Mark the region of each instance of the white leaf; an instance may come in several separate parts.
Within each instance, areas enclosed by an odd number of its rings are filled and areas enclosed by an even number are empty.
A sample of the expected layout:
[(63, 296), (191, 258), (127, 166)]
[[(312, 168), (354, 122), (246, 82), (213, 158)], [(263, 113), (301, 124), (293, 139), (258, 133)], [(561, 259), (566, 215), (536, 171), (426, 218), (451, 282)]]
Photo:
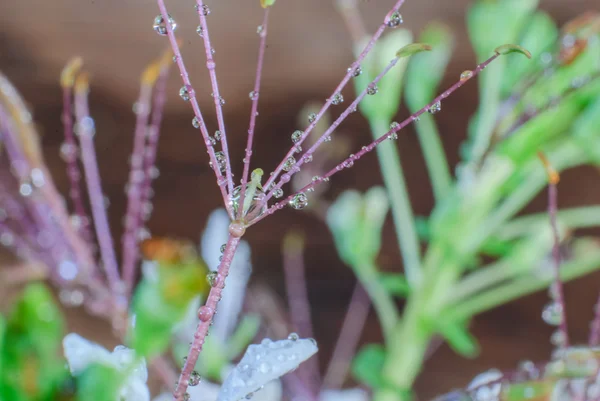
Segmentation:
[(359, 388), (351, 388), (353, 389), (333, 390), (324, 390), (320, 393), (319, 397), (319, 401), (368, 401), (369, 399), (368, 393), (364, 390)]
[(318, 351), (316, 343), (313, 339), (298, 339), (296, 335), (291, 335), (289, 339), (274, 342), (269, 339), (265, 339), (259, 344), (250, 345), (240, 362), (224, 381), (216, 401), (237, 401), (258, 390), (263, 386), (272, 381), (297, 368), (299, 364), (308, 359)]
[(75, 333), (70, 333), (64, 337), (63, 342), (64, 354), (69, 366), (70, 370), (73, 375), (78, 375), (87, 368), (90, 364), (97, 363), (108, 365), (112, 365), (111, 356), (108, 350), (98, 344), (92, 342)]

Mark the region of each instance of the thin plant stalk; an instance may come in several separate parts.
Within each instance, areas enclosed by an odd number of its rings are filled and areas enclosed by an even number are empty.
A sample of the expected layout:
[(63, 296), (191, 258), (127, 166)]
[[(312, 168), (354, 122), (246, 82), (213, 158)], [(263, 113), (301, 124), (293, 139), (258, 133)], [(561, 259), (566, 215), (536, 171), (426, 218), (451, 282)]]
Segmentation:
[(233, 193), (233, 180), (227, 140), (222, 107), (222, 98), (220, 94), (216, 73), (216, 63), (213, 57), (214, 51), (211, 42), (206, 17), (210, 11), (208, 7), (204, 4), (203, 0), (196, 0), (200, 25), (202, 29), (202, 36), (205, 50), (205, 54), (207, 59), (206, 64), (209, 73), (215, 106), (218, 125), (220, 133), (220, 140), (225, 160), (225, 170), (228, 190), (230, 194)]
[(311, 182), (294, 194), (273, 205), (264, 213), (252, 221), (249, 225), (252, 225), (272, 214), (277, 210), (281, 209), (292, 200), (295, 195), (309, 191), (321, 182), (326, 181), (338, 172), (347, 168), (351, 168), (357, 160), (374, 149), (378, 145), (384, 141), (388, 140), (412, 122), (418, 119), (420, 115), (428, 111), (435, 103), (440, 102), (449, 96), (455, 91), (464, 85), (467, 81), (476, 76), (500, 55), (496, 53), (475, 68), (470, 79), (458, 81), (440, 95), (438, 96), (425, 106), (399, 124), (395, 126), (368, 145), (362, 147), (360, 151), (353, 155), (351, 155), (325, 174), (318, 180)]
[[(360, 68), (360, 64), (372, 49), (387, 27), (392, 15), (398, 11), (405, 1), (406, 0), (398, 0), (386, 16), (383, 22), (361, 52), (354, 63), (350, 67), (340, 83), (336, 88), (331, 96), (327, 100), (321, 109), (317, 114), (315, 119), (304, 132), (303, 134), (297, 143), (298, 146), (302, 144), (331, 105), (335, 94), (341, 93), (342, 91), (353, 75), (354, 71), (358, 68)], [(270, 187), (273, 182), (277, 179), (289, 157), (290, 157), (295, 153), (295, 149), (293, 146), (277, 167), (267, 182), (265, 187)]]
[[(250, 95), (252, 102), (247, 143), (245, 151), (245, 156), (243, 160), (243, 172), (241, 181), (240, 196), (239, 204), (243, 206), (246, 193), (246, 187), (248, 182), (252, 152), (254, 134), (258, 107), (258, 103), (260, 95), (261, 80), (266, 46), (266, 41), (268, 33), (268, 24), (270, 7), (267, 7), (264, 13), (263, 22), (260, 29), (260, 39), (259, 52), (254, 87)], [(241, 220), (243, 212), (243, 208), (239, 208), (237, 218)]]
[[(223, 200), (224, 206), (227, 210), (230, 217), (234, 217), (232, 208), (229, 201), (229, 197), (226, 186), (228, 185), (227, 179), (223, 175), (220, 169), (219, 164), (216, 158), (214, 148), (203, 117), (193, 88), (190, 81), (178, 44), (171, 25), (169, 22), (169, 15), (164, 0), (156, 0), (163, 20), (164, 20), (167, 34), (173, 54), (185, 87), (189, 94), (189, 100), (199, 125), (200, 130), (209, 155), (210, 163), (217, 179), (217, 185), (219, 186)], [(230, 166), (228, 163), (225, 169), (229, 169), (228, 175), (231, 176)]]
[[(390, 199), (390, 206), (395, 229), (406, 277), (411, 286), (417, 286), (421, 279), (421, 264), (420, 245), (415, 225), (415, 220), (398, 150), (391, 141), (377, 147), (377, 155), (383, 180)], [(377, 140), (377, 132), (386, 132), (390, 122), (379, 120), (370, 122), (372, 137)]]
[[(312, 321), (310, 311), (310, 304), (307, 291), (306, 272), (304, 257), (304, 239), (301, 234), (292, 232), (287, 235), (284, 239), (283, 246), (283, 268), (285, 285), (288, 302), (289, 314), (292, 321), (291, 323), (303, 338), (314, 338)], [(299, 373), (304, 376), (304, 380), (310, 387), (315, 394), (320, 386), (321, 378), (319, 372), (319, 360), (314, 356), (299, 368)]]
[[(128, 294), (133, 289), (134, 281), (135, 267), (139, 257), (138, 241), (140, 224), (143, 219), (142, 212), (150, 186), (151, 178), (151, 167), (154, 166), (160, 122), (162, 118), (162, 110), (164, 106), (165, 92), (165, 82), (167, 75), (170, 55), (166, 54), (161, 60), (151, 64), (143, 74), (139, 98), (136, 104), (137, 121), (134, 137), (134, 147), (132, 152), (130, 176), (127, 192), (128, 198), (123, 239), (122, 274)], [(152, 125), (148, 123), (152, 109)]]
[(85, 240), (91, 242), (93, 238), (90, 229), (90, 221), (85, 209), (82, 197), (80, 183), (81, 175), (76, 156), (78, 147), (75, 138), (73, 130), (73, 93), (72, 93), (75, 76), (83, 64), (81, 58), (76, 58), (67, 64), (61, 76), (61, 83), (63, 94), (63, 107), (62, 120), (64, 128), (64, 143), (68, 153), (63, 155), (67, 165), (67, 174), (70, 184), (68, 193), (73, 205), (75, 212), (79, 219), (81, 225), (80, 230)]
[(94, 223), (103, 267), (112, 290), (116, 297), (120, 295), (120, 281), (113, 241), (108, 222), (96, 156), (93, 140), (95, 132), (93, 121), (89, 115), (88, 101), (87, 99), (89, 88), (87, 76), (83, 74), (78, 77), (75, 86), (75, 111), (81, 150), (81, 154)]
[(176, 388), (174, 392), (174, 401), (181, 401), (186, 393), (190, 376), (195, 366), (205, 341), (210, 326), (224, 287), (226, 278), (235, 253), (240, 242), (241, 235), (239, 231), (241, 227), (233, 222), (230, 228), (230, 234), (223, 253), (223, 257), (218, 267), (216, 280), (209, 293), (206, 303), (200, 308), (206, 308), (203, 315), (207, 316), (206, 320), (201, 320), (198, 325), (185, 363), (178, 380)]
[(369, 311), (371, 304), (370, 298), (362, 285), (358, 282), (355, 286), (333, 353), (325, 374), (323, 382), (323, 389), (336, 389), (342, 387), (349, 371), (351, 363), (360, 339)]

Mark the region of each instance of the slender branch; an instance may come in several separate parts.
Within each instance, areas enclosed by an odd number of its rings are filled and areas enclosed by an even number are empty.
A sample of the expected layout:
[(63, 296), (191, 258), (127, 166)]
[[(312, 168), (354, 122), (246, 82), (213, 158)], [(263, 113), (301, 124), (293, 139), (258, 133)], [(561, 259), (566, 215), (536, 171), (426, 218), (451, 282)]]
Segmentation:
[[(127, 193), (128, 197), (127, 210), (125, 220), (125, 231), (123, 237), (123, 255), (122, 262), (123, 280), (129, 293), (133, 287), (135, 268), (139, 256), (138, 243), (138, 232), (143, 216), (143, 206), (146, 202), (151, 180), (151, 170), (154, 164), (159, 133), (159, 127), (162, 117), (162, 111), (164, 106), (166, 79), (168, 75), (170, 54), (167, 54), (160, 60), (150, 65), (143, 74), (139, 97), (136, 111), (137, 117), (133, 149), (131, 159), (131, 169)], [(152, 109), (152, 124), (148, 127), (148, 120)], [(152, 92), (155, 87), (154, 106), (152, 107)]]
[(278, 183), (270, 190), (257, 207), (257, 213), (262, 210), (263, 206), (272, 198), (276, 191), (282, 187), (286, 183), (290, 181), (291, 176), (299, 172), (303, 164), (312, 160), (315, 152), (319, 146), (330, 139), (332, 133), (347, 117), (357, 109), (358, 105), (367, 94), (370, 87), (377, 84), (398, 62), (399, 58), (395, 57), (380, 73), (357, 97), (331, 125), (295, 163), (290, 169), (288, 173), (282, 175)]
[[(303, 253), (304, 251), (304, 239), (302, 235), (298, 233), (292, 232), (285, 236), (283, 244), (283, 269), (289, 312), (292, 324), (302, 337), (309, 338), (314, 338), (312, 321), (310, 311), (310, 303), (308, 298), (306, 278), (305, 274), (306, 270)], [(300, 369), (305, 377), (305, 381), (311, 385), (311, 389), (315, 394), (320, 386), (319, 363), (318, 358), (313, 357), (308, 361)]]
[(350, 365), (361, 336), (369, 311), (371, 304), (369, 297), (363, 286), (357, 281), (346, 313), (345, 318), (323, 381), (323, 389), (332, 389), (341, 388), (350, 368)]
[(96, 234), (98, 240), (103, 267), (112, 290), (117, 297), (121, 294), (120, 281), (112, 237), (108, 222), (96, 156), (93, 140), (95, 130), (93, 121), (89, 115), (88, 100), (89, 85), (87, 75), (83, 74), (77, 78), (75, 86), (75, 112), (81, 149), (81, 155), (92, 212)]
[[(428, 111), (430, 107), (446, 98), (471, 79), (466, 80), (460, 80), (445, 91), (431, 102), (399, 124), (390, 129), (389, 131), (368, 145), (363, 147), (357, 154), (351, 155), (335, 167), (318, 179), (305, 186), (298, 192), (275, 204), (268, 209), (260, 216), (254, 219), (249, 225), (253, 225), (267, 216), (273, 214), (276, 210), (281, 209), (287, 204), (299, 193), (303, 193), (310, 190), (323, 181), (327, 181), (332, 176), (343, 169), (352, 167), (356, 161), (366, 154), (372, 151), (378, 145), (384, 141), (396, 136), (398, 132), (404, 128), (410, 123), (418, 119), (420, 115)], [(475, 77), (500, 55), (496, 53), (473, 70), (473, 74), (471, 78)]]
[(216, 158), (212, 140), (209, 134), (196, 97), (195, 92), (191, 84), (188, 73), (185, 67), (181, 53), (175, 36), (171, 24), (168, 22), (170, 18), (165, 5), (164, 0), (157, 0), (161, 15), (165, 22), (166, 30), (167, 34), (174, 57), (184, 84), (184, 88), (187, 90), (192, 108), (208, 152), (210, 163), (217, 179), (217, 184), (219, 187), (222, 195), (224, 206), (227, 209), (229, 216), (233, 218), (233, 210), (229, 201), (229, 196), (226, 188), (227, 180), (223, 175), (220, 169), (220, 165)]
[[(372, 49), (387, 27), (392, 15), (398, 11), (405, 1), (406, 0), (398, 0), (385, 17), (383, 22), (369, 41), (354, 63), (350, 67), (340, 83), (336, 88), (331, 96), (327, 100), (321, 109), (317, 114), (314, 120), (304, 132), (296, 145), (300, 146), (309, 135), (322, 117), (329, 108), (334, 100), (335, 94), (341, 93), (341, 92), (350, 80), (357, 68), (360, 68), (360, 64)], [(277, 179), (289, 157), (291, 157), (295, 152), (295, 147), (292, 147), (277, 167), (265, 185), (265, 188), (270, 187), (273, 182)]]
[(84, 239), (90, 243), (93, 239), (90, 229), (90, 221), (85, 209), (82, 198), (80, 185), (81, 173), (77, 161), (77, 156), (78, 148), (73, 131), (73, 112), (72, 91), (75, 77), (82, 65), (82, 60), (79, 58), (75, 58), (67, 64), (62, 73), (61, 78), (61, 84), (63, 91), (63, 112), (62, 119), (64, 127), (64, 142), (67, 152), (63, 154), (67, 167), (67, 173), (69, 180), (70, 187), (68, 192), (74, 207), (75, 213), (79, 218), (81, 226), (79, 228)]
[(193, 371), (205, 341), (210, 326), (224, 287), (226, 278), (236, 250), (240, 241), (242, 227), (233, 222), (230, 227), (230, 234), (224, 251), (222, 260), (217, 270), (217, 277), (214, 285), (210, 291), (205, 305), (201, 307), (207, 312), (202, 315), (207, 317), (200, 321), (198, 325), (184, 366), (178, 381), (174, 394), (174, 401), (181, 401), (186, 393), (191, 373)]
[[(270, 6), (265, 9), (263, 21), (260, 32), (260, 38), (259, 52), (254, 87), (253, 91), (250, 95), (252, 103), (247, 143), (245, 152), (243, 173), (241, 183), (241, 187), (239, 204), (244, 205), (245, 194), (249, 176), (251, 158), (253, 141), (258, 105), (260, 94), (261, 79), (264, 60), (264, 56), (266, 48), (266, 40), (268, 32), (268, 23)], [(239, 208), (237, 218), (241, 220), (243, 212), (242, 208)]]
[(216, 64), (213, 57), (214, 50), (211, 44), (206, 17), (206, 15), (210, 12), (208, 6), (204, 5), (203, 0), (196, 0), (200, 22), (207, 61), (206, 65), (209, 72), (213, 94), (213, 98), (215, 105), (218, 124), (220, 135), (220, 140), (225, 160), (225, 168), (228, 190), (230, 194), (233, 193), (233, 181), (227, 140), (222, 108), (222, 98), (220, 95), (216, 73)]

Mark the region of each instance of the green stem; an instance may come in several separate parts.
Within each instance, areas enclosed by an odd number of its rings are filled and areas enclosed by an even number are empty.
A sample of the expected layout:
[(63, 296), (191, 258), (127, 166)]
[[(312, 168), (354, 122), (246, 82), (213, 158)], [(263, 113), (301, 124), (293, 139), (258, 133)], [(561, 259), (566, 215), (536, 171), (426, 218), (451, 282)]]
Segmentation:
[[(600, 206), (587, 206), (583, 207), (579, 207), (558, 211), (557, 216), (558, 220), (567, 228), (586, 228), (595, 227), (600, 225)], [(498, 238), (502, 240), (509, 240), (529, 234), (541, 224), (547, 223), (548, 216), (545, 212), (525, 216), (517, 218), (503, 226), (499, 231)]]
[[(409, 284), (414, 285), (420, 281), (421, 275), (420, 247), (415, 225), (415, 221), (410, 202), (399, 155), (392, 141), (379, 144), (376, 149), (383, 178), (390, 200), (394, 224), (403, 261), (404, 270)], [(370, 119), (370, 124), (373, 137), (377, 139), (380, 133), (388, 132), (390, 123), (382, 119)]]
[[(502, 286), (478, 296), (475, 296), (458, 305), (448, 307), (448, 309), (444, 314), (448, 320), (455, 321), (462, 321), (475, 315), (511, 301), (528, 294), (547, 288), (553, 280), (552, 276), (541, 278), (532, 276), (526, 279), (522, 279)], [(568, 281), (577, 278), (600, 268), (600, 252), (596, 251), (586, 255), (577, 260), (564, 264), (561, 268), (561, 277), (562, 281)]]
[(452, 178), (437, 126), (432, 116), (428, 114), (421, 115), (420, 120), (415, 126), (423, 153), (431, 182), (434, 195), (436, 202), (440, 202), (448, 193), (452, 185)]
[(399, 318), (398, 312), (395, 304), (392, 298), (378, 278), (378, 268), (371, 262), (363, 262), (353, 268), (358, 279), (365, 289), (369, 296), (372, 302), (381, 324), (385, 340), (388, 342), (392, 335), (395, 326)]

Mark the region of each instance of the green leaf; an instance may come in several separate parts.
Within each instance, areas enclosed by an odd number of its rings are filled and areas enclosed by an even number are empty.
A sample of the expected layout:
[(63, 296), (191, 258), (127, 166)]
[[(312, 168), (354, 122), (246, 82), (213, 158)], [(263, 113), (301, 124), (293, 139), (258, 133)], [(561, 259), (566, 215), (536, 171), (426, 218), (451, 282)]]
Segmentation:
[(116, 369), (109, 366), (99, 364), (95, 364), (90, 366), (77, 377), (77, 401), (116, 401), (119, 397), (119, 390), (123, 383), (124, 375)]
[(520, 383), (508, 384), (507, 386), (503, 386), (502, 401), (515, 401), (538, 400), (550, 399), (552, 393), (556, 384), (553, 379), (548, 379), (541, 381), (531, 381)]
[(525, 56), (530, 60), (532, 56), (530, 52), (526, 49), (521, 46), (513, 44), (506, 44), (498, 47), (494, 49), (494, 53), (498, 55), (507, 55), (513, 53), (519, 53)]
[(243, 352), (256, 336), (260, 327), (261, 320), (259, 315), (251, 314), (247, 314), (243, 316), (236, 329), (228, 340), (228, 351), (227, 353), (230, 359), (233, 359)]
[(479, 352), (479, 347), (476, 340), (469, 332), (465, 324), (456, 322), (450, 322), (444, 321), (439, 324), (438, 329), (443, 336), (454, 351), (463, 356), (468, 358), (472, 358), (477, 356)]
[[(406, 75), (406, 80), (405, 98), (411, 113), (415, 113), (434, 98), (447, 66), (454, 48), (454, 37), (451, 30), (447, 26), (440, 23), (430, 23), (418, 39), (431, 44), (433, 48), (431, 52), (418, 54), (411, 58)], [(419, 138), (420, 145), (423, 151), (435, 197), (438, 201), (444, 198), (452, 186), (452, 179), (445, 153), (434, 118), (428, 112), (420, 116), (421, 121), (415, 125)]]
[(381, 245), (381, 234), (383, 225), (389, 206), (385, 190), (380, 187), (373, 187), (364, 196), (356, 191), (346, 191), (330, 206), (327, 216), (327, 223), (333, 234), (336, 246), (342, 260), (349, 265), (356, 266), (364, 261), (373, 262), (379, 252)]
[[(518, 43), (524, 48), (530, 51), (535, 60), (539, 60), (540, 55), (544, 52), (551, 50), (558, 36), (558, 29), (555, 23), (549, 15), (542, 11), (537, 11), (531, 18), (525, 26), (524, 30)], [(507, 68), (504, 74), (502, 85), (502, 92), (505, 97), (517, 89), (518, 83), (528, 74), (541, 67), (540, 62), (536, 61), (529, 61), (519, 57), (514, 57), (507, 61)]]
[(405, 297), (409, 295), (410, 291), (410, 287), (404, 275), (397, 273), (380, 273), (379, 278), (382, 285), (386, 291), (396, 296)]
[(267, 8), (273, 5), (274, 5), (276, 0), (261, 0), (261, 5), (263, 8)]
[(430, 51), (432, 50), (432, 46), (428, 44), (422, 43), (413, 43), (400, 48), (396, 53), (396, 57), (401, 58), (409, 57), (422, 52)]
[(597, 165), (600, 165), (600, 142), (598, 139), (600, 136), (600, 96), (595, 101), (586, 108), (577, 119), (573, 125), (573, 136), (578, 144), (580, 144), (581, 148), (589, 157), (592, 162)]
[(361, 349), (353, 360), (351, 370), (353, 375), (356, 380), (374, 389), (382, 387), (383, 383), (382, 371), (386, 355), (384, 347), (378, 344), (368, 344)]

